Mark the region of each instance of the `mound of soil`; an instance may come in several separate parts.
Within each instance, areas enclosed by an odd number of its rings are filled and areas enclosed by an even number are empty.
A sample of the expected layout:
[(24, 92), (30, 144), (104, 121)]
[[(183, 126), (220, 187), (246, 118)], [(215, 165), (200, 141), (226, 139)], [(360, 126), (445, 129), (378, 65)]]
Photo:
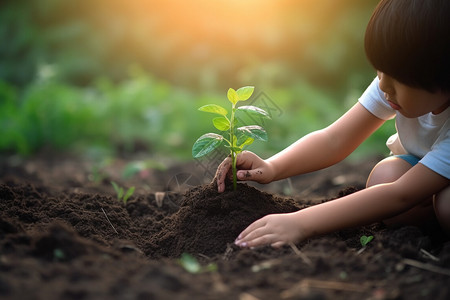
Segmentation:
[[(310, 193), (308, 199), (271, 193), (245, 184), (239, 184), (238, 191), (230, 190), (218, 195), (214, 184), (202, 184), (188, 189), (185, 193), (138, 190), (126, 204), (117, 200), (108, 178), (95, 185), (88, 179), (88, 172), (80, 161), (70, 159), (53, 165), (49, 157), (37, 161), (24, 161), (20, 165), (0, 160), (0, 273), (0, 299), (290, 299), (450, 299), (450, 241), (443, 236), (435, 224), (422, 228), (408, 226), (388, 229), (379, 224), (345, 230), (279, 249), (264, 247), (253, 249), (241, 249), (232, 244), (237, 235), (254, 220), (271, 213), (291, 212), (331, 199)], [(336, 177), (339, 173), (354, 174), (353, 178), (363, 177), (361, 168), (344, 165), (337, 169), (304, 179), (315, 189), (335, 190)], [(200, 273), (190, 273), (179, 263), (184, 252), (195, 257), (202, 267)], [(356, 190), (343, 184), (334, 196), (339, 197)], [(362, 235), (375, 237), (365, 248), (361, 248), (360, 239)], [(159, 173), (155, 171), (150, 178), (157, 178)]]
[(268, 214), (275, 213), (287, 213), (301, 209), (292, 199), (283, 199), (258, 190), (245, 184), (239, 184), (236, 191), (227, 190), (224, 194), (218, 194), (215, 184), (210, 184), (197, 187), (190, 190), (182, 197), (180, 208), (176, 213), (164, 220), (164, 229), (148, 240), (153, 245), (146, 248), (144, 252), (153, 257), (160, 255), (170, 257), (178, 257), (184, 252), (200, 254), (210, 256), (223, 253), (227, 246), (232, 243), (241, 231), (254, 221)]

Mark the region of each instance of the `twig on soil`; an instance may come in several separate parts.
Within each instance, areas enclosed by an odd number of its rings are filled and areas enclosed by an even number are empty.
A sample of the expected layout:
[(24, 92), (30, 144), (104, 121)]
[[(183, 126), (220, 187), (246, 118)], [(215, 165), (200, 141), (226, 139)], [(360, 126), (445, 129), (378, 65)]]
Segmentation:
[(366, 250), (366, 247), (362, 247), (362, 248), (358, 250), (356, 254), (359, 255)]
[(439, 258), (437, 258), (437, 257), (433, 255), (429, 252), (423, 249), (420, 249), (420, 253), (425, 257), (437, 262), (438, 260), (439, 262)]
[(208, 256), (201, 253), (197, 253), (197, 255), (205, 259), (210, 260), (211, 260), (211, 257)]
[(450, 270), (429, 264), (414, 260), (410, 259), (403, 259), (401, 263), (412, 266), (417, 268), (436, 273), (443, 275), (450, 276)]
[(312, 264), (311, 260), (302, 252), (298, 249), (296, 245), (291, 242), (289, 244), (290, 248), (291, 247), (295, 254), (299, 256), (307, 265), (311, 266)]
[(224, 254), (223, 255), (223, 260), (230, 260), (231, 256), (233, 252), (233, 249), (230, 243), (229, 244), (228, 242), (227, 247)]
[(103, 212), (107, 220), (115, 232), (117, 235), (118, 233), (114, 226), (113, 225), (110, 221), (106, 213), (102, 207), (101, 209)]

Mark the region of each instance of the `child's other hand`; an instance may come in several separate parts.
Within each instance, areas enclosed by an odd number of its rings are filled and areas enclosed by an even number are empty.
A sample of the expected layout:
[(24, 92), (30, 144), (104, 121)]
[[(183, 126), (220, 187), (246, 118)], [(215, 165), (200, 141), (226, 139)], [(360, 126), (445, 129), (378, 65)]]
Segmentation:
[[(237, 155), (236, 163), (237, 173), (237, 179), (245, 181), (255, 181), (259, 183), (268, 183), (272, 181), (274, 176), (269, 163), (268, 163), (255, 154), (249, 151), (244, 151)], [(231, 157), (227, 157), (218, 167), (216, 174), (213, 181), (216, 181), (218, 188), (218, 192), (222, 193), (225, 189), (225, 180), (228, 175), (231, 179), (232, 165), (231, 167), (232, 162)]]
[(268, 215), (256, 221), (247, 227), (238, 237), (235, 242), (235, 244), (241, 247), (253, 247), (265, 245), (270, 245), (276, 248), (286, 244), (299, 242), (303, 239), (301, 229), (298, 223), (296, 213), (288, 213), (286, 214), (276, 214)]

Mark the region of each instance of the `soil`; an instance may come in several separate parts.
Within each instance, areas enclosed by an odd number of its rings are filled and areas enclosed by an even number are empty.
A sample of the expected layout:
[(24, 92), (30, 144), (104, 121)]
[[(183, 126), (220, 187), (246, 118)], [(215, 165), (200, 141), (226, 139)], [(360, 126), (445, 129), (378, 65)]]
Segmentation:
[[(146, 168), (124, 179), (122, 171), (140, 158), (117, 159), (100, 167), (98, 160), (47, 153), (26, 159), (10, 156), (0, 157), (0, 299), (287, 299), (450, 299), (450, 242), (433, 221), (422, 228), (410, 226), (391, 228), (378, 224), (344, 230), (278, 249), (267, 246), (251, 249), (240, 249), (232, 243), (237, 235), (253, 221), (267, 214), (291, 212), (348, 194), (364, 187), (364, 181), (377, 158), (356, 163), (344, 162), (325, 170), (266, 185), (239, 183), (237, 192), (229, 189), (220, 195), (197, 163), (169, 163), (165, 169)], [(115, 181), (121, 186), (136, 186), (136, 190), (126, 204), (118, 200), (109, 181)], [(191, 257), (201, 265), (200, 270), (190, 271), (182, 265)], [(365, 248), (360, 245), (362, 235), (375, 237)]]

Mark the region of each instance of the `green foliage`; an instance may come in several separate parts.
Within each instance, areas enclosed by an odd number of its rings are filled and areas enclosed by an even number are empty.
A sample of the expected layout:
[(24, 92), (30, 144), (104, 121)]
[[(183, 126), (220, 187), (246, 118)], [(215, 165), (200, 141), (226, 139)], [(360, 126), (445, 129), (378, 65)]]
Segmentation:
[(228, 139), (222, 135), (214, 133), (208, 133), (203, 135), (197, 139), (192, 148), (192, 154), (195, 159), (206, 155), (220, 146), (224, 140), (228, 144), (224, 146), (229, 148), (230, 155), (232, 160), (233, 186), (235, 190), (237, 181), (236, 172), (236, 156), (242, 151), (244, 147), (251, 144), (256, 140), (267, 141), (268, 139), (267, 134), (264, 128), (258, 125), (246, 125), (238, 127), (238, 120), (236, 117), (236, 112), (244, 112), (250, 114), (254, 114), (264, 118), (270, 118), (267, 112), (255, 106), (246, 106), (236, 107), (236, 104), (241, 101), (245, 101), (249, 99), (253, 93), (255, 87), (249, 86), (240, 88), (236, 91), (230, 87), (226, 96), (232, 105), (230, 118), (228, 112), (225, 108), (215, 104), (208, 104), (199, 108), (200, 111), (217, 114), (221, 116), (213, 119), (213, 124), (216, 129), (224, 132), (228, 131)]
[(190, 273), (194, 274), (206, 272), (213, 272), (217, 271), (217, 265), (213, 263), (208, 264), (208, 265), (203, 267), (198, 261), (196, 258), (191, 255), (187, 253), (183, 253), (178, 261), (179, 263), (184, 269)]
[[(95, 108), (89, 105), (90, 99), (83, 98), (77, 89), (72, 87), (55, 83), (31, 85), (19, 98), (18, 92), (9, 92), (6, 102), (0, 102), (0, 116), (2, 128), (2, 137), (0, 145), (0, 150), (12, 150), (22, 154), (30, 154), (50, 143), (55, 149), (62, 149), (81, 137), (93, 137), (97, 135), (99, 128), (95, 121)], [(0, 94), (13, 90), (11, 86), (1, 82), (0, 87)]]
[[(191, 106), (203, 106), (213, 102), (218, 103), (223, 96), (213, 93), (196, 94), (155, 79), (133, 68), (128, 80), (116, 84), (105, 78), (99, 79), (90, 87), (78, 87), (50, 79), (37, 81), (23, 89), (19, 89), (9, 83), (0, 81), (0, 152), (9, 152), (27, 155), (46, 149), (87, 153), (95, 152), (97, 157), (114, 154), (119, 148), (126, 153), (137, 151), (137, 145), (147, 151), (149, 157), (162, 155), (184, 160), (191, 158), (192, 141), (209, 129), (211, 121), (207, 114), (198, 114)], [(347, 104), (337, 103), (336, 96), (300, 80), (295, 86), (264, 90), (271, 101), (279, 107), (279, 111), (273, 111), (271, 106), (258, 98), (251, 103), (268, 111), (274, 125), (267, 128), (267, 133), (271, 138), (271, 143), (254, 143), (250, 145), (252, 151), (256, 151), (263, 156), (272, 155), (281, 150), (303, 135), (331, 124), (356, 101), (362, 90), (352, 91)], [(386, 151), (385, 141), (395, 130), (392, 121), (386, 124), (366, 141), (358, 150), (358, 158)], [(257, 109), (240, 106), (237, 111), (240, 115), (240, 120), (247, 125), (254, 121), (250, 114), (261, 114)], [(227, 122), (221, 109), (211, 105), (209, 109), (218, 111), (213, 123), (218, 130), (223, 131), (227, 128)], [(150, 162), (145, 162), (152, 168), (156, 166)]]
[[(116, 150), (120, 148), (126, 153), (135, 151), (136, 144), (149, 149), (154, 153), (167, 153), (176, 157), (187, 157), (186, 149), (191, 147), (191, 139), (200, 133), (199, 124), (203, 120), (190, 111), (191, 103), (195, 101), (192, 94), (184, 90), (172, 88), (165, 83), (157, 81), (135, 70), (128, 80), (116, 85), (106, 79), (99, 79), (93, 87), (82, 88), (52, 80), (47, 80), (33, 83), (20, 92), (10, 84), (0, 81), (0, 129), (1, 133), (0, 150), (29, 155), (45, 148), (66, 151), (85, 150), (94, 147)], [(189, 119), (193, 127), (185, 126)]]
[(362, 247), (365, 247), (368, 243), (372, 241), (374, 237), (372, 235), (370, 236), (366, 236), (364, 235), (360, 237), (360, 242)]
[(85, 85), (102, 76), (107, 76), (115, 81), (127, 79), (126, 69), (133, 63), (150, 70), (165, 80), (200, 90), (217, 89), (240, 84), (247, 81), (255, 82), (258, 86), (291, 85), (303, 78), (323, 88), (346, 89), (349, 82), (349, 74), (359, 74), (371, 70), (363, 52), (363, 33), (370, 15), (379, 0), (348, 0), (334, 1), (326, 0), (298, 3), (264, 1), (254, 8), (249, 1), (212, 2), (207, 0), (194, 1), (187, 7), (182, 0), (160, 1), (155, 0), (115, 1), (104, 0), (88, 1), (34, 0), (23, 1), (3, 0), (0, 15), (0, 78), (19, 86), (25, 86), (31, 82), (49, 66), (57, 77), (76, 85)]
[(119, 186), (118, 184), (113, 181), (111, 181), (111, 183), (113, 187), (116, 192), (118, 201), (124, 201), (122, 202), (126, 205), (129, 198), (130, 197), (132, 196), (135, 190), (135, 186), (131, 187), (125, 192), (124, 188)]

